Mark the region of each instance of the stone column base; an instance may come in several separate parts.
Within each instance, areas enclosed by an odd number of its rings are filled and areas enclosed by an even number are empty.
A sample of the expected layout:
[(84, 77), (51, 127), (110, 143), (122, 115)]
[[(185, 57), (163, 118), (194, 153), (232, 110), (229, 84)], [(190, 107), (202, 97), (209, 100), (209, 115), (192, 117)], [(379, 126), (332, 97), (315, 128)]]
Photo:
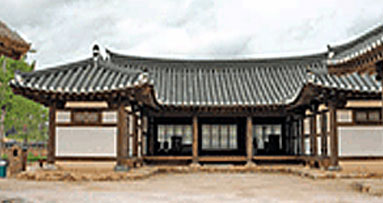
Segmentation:
[(330, 171), (338, 171), (342, 170), (340, 166), (339, 165), (337, 166), (329, 166), (327, 170)]
[(57, 170), (57, 166), (54, 164), (53, 164), (48, 163), (44, 165), (43, 168), (45, 170)]
[(192, 168), (198, 168), (202, 166), (197, 162), (192, 162), (189, 166)]
[(256, 164), (252, 161), (247, 161), (247, 164), (246, 162), (245, 167), (249, 168), (256, 167)]
[(126, 172), (130, 170), (130, 167), (123, 165), (117, 165), (114, 167), (114, 171), (119, 172)]

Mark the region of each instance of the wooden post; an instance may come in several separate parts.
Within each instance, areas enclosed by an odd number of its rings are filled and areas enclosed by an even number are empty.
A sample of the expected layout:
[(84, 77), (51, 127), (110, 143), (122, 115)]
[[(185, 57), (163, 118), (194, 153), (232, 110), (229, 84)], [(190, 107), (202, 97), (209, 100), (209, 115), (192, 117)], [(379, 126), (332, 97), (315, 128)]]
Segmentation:
[(318, 153), (317, 140), (317, 125), (316, 113), (314, 113), (310, 119), (310, 128), (311, 146), (311, 156), (316, 157)]
[(295, 144), (296, 140), (296, 121), (293, 119), (291, 123), (291, 148), (290, 146), (291, 150), (291, 155), (295, 155), (296, 143)]
[(132, 155), (133, 157), (137, 157), (138, 153), (138, 134), (137, 130), (138, 132), (137, 125), (137, 116), (135, 112), (132, 117), (133, 119), (133, 123), (132, 121), (133, 127), (132, 125), (133, 129), (133, 148)]
[(142, 116), (140, 116), (137, 121), (138, 123), (138, 139), (137, 137), (138, 143), (138, 157), (142, 157), (143, 153), (143, 121)]
[(321, 153), (322, 157), (326, 157), (328, 156), (327, 143), (328, 145), (327, 138), (327, 117), (326, 112), (322, 112), (321, 115), (322, 119), (321, 120)]
[(305, 155), (305, 136), (304, 121), (304, 117), (300, 119), (300, 125), (301, 141), (301, 155)]
[(330, 128), (330, 144), (331, 150), (330, 161), (330, 165), (329, 170), (340, 170), (338, 158), (338, 137), (337, 120), (336, 105), (334, 104), (329, 104)]
[(197, 166), (199, 165), (198, 160), (198, 120), (197, 116), (193, 116), (193, 131), (192, 148), (192, 165)]
[(253, 128), (252, 117), (250, 116), (247, 117), (246, 128), (246, 140), (247, 164), (245, 165), (250, 166), (251, 166), (255, 165), (252, 160), (253, 156)]
[(47, 145), (48, 149), (47, 163), (50, 164), (54, 164), (55, 162), (55, 151), (56, 133), (56, 107), (54, 106), (50, 106), (49, 109), (49, 132), (48, 147)]
[(149, 126), (148, 133), (148, 138), (149, 142), (148, 140), (149, 153), (150, 155), (154, 155), (154, 150), (155, 138), (154, 140), (155, 136), (154, 134), (155, 130), (154, 132), (153, 118), (150, 118), (148, 121), (148, 128)]
[(127, 126), (128, 128), (127, 119), (127, 115), (125, 109), (125, 105), (121, 104), (118, 108), (118, 115), (117, 134), (117, 166), (122, 166), (124, 161), (127, 157), (127, 145), (126, 147), (127, 141)]

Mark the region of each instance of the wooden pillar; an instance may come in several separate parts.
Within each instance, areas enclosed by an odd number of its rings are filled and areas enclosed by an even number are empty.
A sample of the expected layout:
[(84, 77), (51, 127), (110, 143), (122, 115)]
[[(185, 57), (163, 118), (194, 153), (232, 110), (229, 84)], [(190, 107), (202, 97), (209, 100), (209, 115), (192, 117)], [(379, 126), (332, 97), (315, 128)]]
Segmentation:
[(288, 119), (285, 123), (285, 135), (286, 133), (285, 139), (286, 137), (285, 142), (285, 147), (284, 149), (286, 150), (284, 150), (286, 154), (289, 154), (290, 152), (290, 122)]
[(133, 121), (132, 123), (133, 127), (132, 125), (133, 131), (133, 144), (132, 148), (133, 146), (132, 155), (133, 157), (137, 157), (138, 153), (138, 135), (137, 120), (137, 116), (135, 112), (132, 117)]
[(300, 126), (301, 142), (301, 155), (305, 155), (305, 135), (304, 122), (304, 118), (301, 118), (300, 121)]
[(252, 117), (250, 116), (247, 117), (246, 128), (246, 143), (247, 161), (247, 166), (251, 166), (255, 164), (252, 162), (253, 154), (253, 128)]
[(292, 120), (291, 125), (292, 125), (291, 128), (291, 155), (296, 155), (296, 138), (297, 140), (296, 121), (294, 120)]
[(326, 112), (322, 112), (321, 115), (322, 119), (321, 120), (321, 153), (322, 157), (327, 157), (328, 155), (327, 144), (328, 146), (327, 131), (327, 116)]
[(142, 154), (140, 155), (144, 156), (148, 154), (148, 127), (149, 129), (148, 124), (148, 117), (146, 116), (142, 116), (142, 134), (141, 143), (142, 151), (141, 149)]
[(48, 147), (47, 162), (49, 164), (54, 164), (55, 162), (55, 153), (56, 127), (56, 107), (54, 106), (50, 106), (49, 109), (49, 135), (48, 144), (47, 149)]
[(314, 113), (310, 118), (310, 138), (311, 144), (310, 142), (311, 156), (312, 156), (316, 157), (318, 153), (317, 140), (317, 124), (316, 113)]
[(338, 138), (337, 119), (336, 105), (334, 104), (330, 104), (329, 106), (330, 132), (330, 144), (331, 150), (330, 161), (330, 165), (329, 170), (340, 170), (338, 158)]
[(128, 128), (127, 119), (127, 115), (125, 109), (125, 105), (121, 104), (118, 108), (118, 115), (117, 134), (117, 166), (119, 166), (123, 165), (124, 159), (128, 158), (127, 157), (127, 150), (128, 148), (126, 144), (127, 144), (127, 135), (128, 131), (127, 126)]
[(193, 116), (193, 131), (192, 148), (192, 164), (194, 165), (198, 165), (198, 120), (197, 116)]
[[(143, 129), (143, 120), (142, 116), (140, 116), (137, 121), (138, 127), (138, 134), (137, 132), (138, 138), (137, 137), (138, 143), (138, 157), (142, 157), (143, 153), (143, 132), (144, 134)], [(141, 113), (140, 115), (142, 115)]]
[(154, 149), (155, 141), (154, 137), (155, 139), (155, 133), (153, 132), (156, 132), (154, 128), (154, 122), (152, 117), (150, 117), (150, 119), (148, 121), (148, 128), (149, 126), (148, 133), (148, 151), (150, 155), (154, 155)]

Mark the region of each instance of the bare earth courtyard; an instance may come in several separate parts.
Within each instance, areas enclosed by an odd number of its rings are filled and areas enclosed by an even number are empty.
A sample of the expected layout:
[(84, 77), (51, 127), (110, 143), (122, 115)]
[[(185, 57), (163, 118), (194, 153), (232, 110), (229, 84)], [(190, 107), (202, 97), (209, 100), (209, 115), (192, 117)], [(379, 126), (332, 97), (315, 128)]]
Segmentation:
[(0, 200), (8, 200), (12, 199), (16, 202), (303, 202), (309, 200), (312, 202), (383, 202), (383, 196), (361, 193), (355, 189), (355, 183), (372, 181), (376, 183), (381, 183), (382, 179), (366, 180), (358, 180), (354, 179), (340, 180), (314, 180), (290, 175), (259, 173), (232, 174), (218, 173), (213, 174), (203, 173), (193, 173), (189, 174), (166, 174), (154, 176), (148, 179), (134, 181), (112, 182), (47, 182), (27, 181), (12, 179), (0, 179)]

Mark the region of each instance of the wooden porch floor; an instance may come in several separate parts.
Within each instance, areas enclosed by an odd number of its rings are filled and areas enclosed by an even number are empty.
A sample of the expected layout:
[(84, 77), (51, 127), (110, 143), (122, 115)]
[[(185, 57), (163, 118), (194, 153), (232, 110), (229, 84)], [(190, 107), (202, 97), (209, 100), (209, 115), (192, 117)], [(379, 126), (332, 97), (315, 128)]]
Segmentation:
[[(201, 156), (197, 159), (202, 162), (226, 162), (224, 161), (231, 162), (243, 162), (247, 160), (246, 156)], [(267, 156), (253, 156), (252, 160), (257, 161), (287, 161), (302, 160), (302, 156), (294, 156), (282, 155), (274, 156), (271, 155)], [(192, 160), (192, 156), (144, 156), (143, 159), (149, 161), (190, 161)]]

